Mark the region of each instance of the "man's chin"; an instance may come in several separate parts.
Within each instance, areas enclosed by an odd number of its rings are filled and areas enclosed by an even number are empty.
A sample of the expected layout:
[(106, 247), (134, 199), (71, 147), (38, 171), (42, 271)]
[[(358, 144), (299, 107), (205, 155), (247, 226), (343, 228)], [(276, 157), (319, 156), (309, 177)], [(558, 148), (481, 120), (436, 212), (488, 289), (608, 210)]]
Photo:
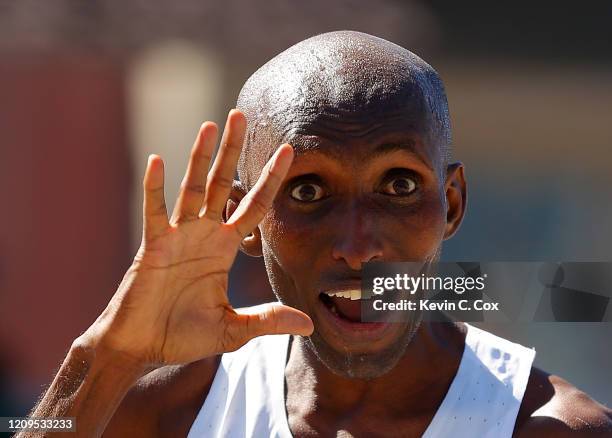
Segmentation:
[[(411, 324), (403, 324), (391, 323), (395, 328), (402, 327), (400, 333), (396, 335), (392, 341), (385, 342), (385, 346), (374, 350), (361, 348), (357, 345), (352, 346), (347, 342), (344, 348), (340, 350), (331, 345), (317, 330), (308, 338), (306, 344), (317, 357), (330, 371), (339, 376), (346, 378), (371, 380), (382, 376), (392, 370), (404, 355), (419, 325), (418, 321)], [(339, 340), (335, 338), (333, 344)]]

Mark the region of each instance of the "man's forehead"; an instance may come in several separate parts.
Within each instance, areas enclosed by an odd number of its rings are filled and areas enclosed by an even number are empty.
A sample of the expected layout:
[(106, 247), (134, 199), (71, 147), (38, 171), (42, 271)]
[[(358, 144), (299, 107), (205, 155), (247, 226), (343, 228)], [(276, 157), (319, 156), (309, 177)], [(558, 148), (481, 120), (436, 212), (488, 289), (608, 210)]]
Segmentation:
[(251, 76), (242, 89), (238, 101), (238, 108), (244, 112), (249, 123), (246, 149), (240, 162), (240, 168), (249, 163), (259, 170), (282, 142), (293, 144), (299, 156), (323, 145), (313, 139), (319, 138), (328, 140), (326, 150), (330, 154), (347, 152), (345, 145), (361, 142), (368, 145), (395, 144), (406, 146), (412, 142), (401, 139), (389, 142), (377, 135), (389, 127), (398, 134), (411, 132), (420, 135), (421, 144), (429, 148), (428, 155), (435, 152), (447, 155), (447, 146), (450, 142), (450, 129), (446, 99), (441, 81), (434, 70), (426, 63), (409, 51), (379, 38), (353, 32), (337, 32), (312, 38), (296, 44), (267, 63)]
[[(283, 124), (284, 130), (277, 138), (292, 145), (296, 156), (314, 152), (323, 154), (336, 159), (342, 159), (359, 151), (364, 158), (372, 158), (396, 150), (403, 150), (409, 153), (432, 155), (425, 149), (432, 148), (439, 150), (431, 134), (431, 124), (426, 111), (420, 103), (406, 101), (401, 105), (393, 105), (374, 109), (368, 108), (343, 111), (338, 108), (331, 108), (312, 117), (302, 118), (296, 113), (293, 118), (286, 114), (290, 122)], [(268, 155), (273, 155), (273, 149)]]
[[(349, 163), (363, 169), (372, 165), (376, 165), (375, 161), (388, 154), (401, 154), (422, 164), (431, 171), (440, 173), (444, 160), (444, 152), (440, 146), (430, 114), (422, 99), (413, 98), (400, 101), (392, 101), (378, 105), (327, 106), (321, 111), (317, 113), (286, 109), (281, 114), (274, 112), (275, 120), (266, 120), (265, 116), (259, 119), (260, 133), (256, 126), (251, 136), (265, 140), (251, 142), (249, 158), (253, 175), (257, 175), (279, 146), (284, 143), (290, 143), (294, 150), (296, 163), (300, 161), (300, 157), (308, 155), (310, 163), (319, 156), (333, 160), (343, 166)], [(269, 134), (260, 137), (261, 131)]]
[(402, 137), (407, 137), (416, 134), (424, 136), (431, 130), (431, 117), (423, 98), (414, 96), (401, 99), (388, 98), (366, 103), (352, 101), (322, 106), (314, 110), (298, 106), (286, 107), (281, 111), (274, 111), (270, 114), (259, 114), (259, 119), (264, 121), (264, 128), (275, 130), (275, 136), (286, 142), (294, 142), (313, 137), (327, 138), (333, 141), (342, 142), (348, 140), (371, 140), (390, 135)]
[(302, 156), (313, 156), (322, 155), (330, 159), (343, 163), (356, 158), (365, 162), (369, 162), (385, 155), (400, 152), (413, 157), (420, 161), (432, 171), (438, 154), (435, 145), (433, 150), (421, 140), (420, 135), (414, 132), (409, 132), (402, 135), (385, 136), (373, 139), (367, 142), (356, 142), (353, 138), (349, 138), (332, 140), (313, 135), (304, 135), (296, 136), (290, 143), (293, 148), (296, 159)]

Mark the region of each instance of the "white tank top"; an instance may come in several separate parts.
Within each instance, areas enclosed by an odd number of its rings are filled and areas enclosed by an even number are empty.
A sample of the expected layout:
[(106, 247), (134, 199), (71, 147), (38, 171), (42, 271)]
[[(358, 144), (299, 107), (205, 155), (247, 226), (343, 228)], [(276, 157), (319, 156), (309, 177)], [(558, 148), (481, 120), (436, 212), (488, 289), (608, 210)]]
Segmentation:
[[(521, 346), (470, 325), (466, 324), (467, 330), (464, 350), (457, 373), (445, 397), (422, 438), (470, 437), (495, 438), (511, 437), (516, 419), (526, 387), (535, 354), (534, 350)], [(188, 434), (188, 438), (215, 437), (223, 438), (256, 437), (292, 438), (286, 414), (284, 391), (284, 376), (290, 335), (275, 335), (255, 338), (237, 351), (224, 354), (207, 397)]]

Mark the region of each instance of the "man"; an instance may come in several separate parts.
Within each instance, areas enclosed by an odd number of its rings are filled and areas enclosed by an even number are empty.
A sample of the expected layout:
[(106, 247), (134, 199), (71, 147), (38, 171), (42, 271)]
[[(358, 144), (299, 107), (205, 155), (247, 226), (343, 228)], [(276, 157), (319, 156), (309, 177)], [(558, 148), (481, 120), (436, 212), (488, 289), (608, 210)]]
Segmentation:
[[(207, 121), (199, 131), (173, 213), (168, 220), (164, 198), (163, 163), (158, 156), (150, 157), (144, 179), (144, 230), (141, 248), (111, 302), (91, 327), (75, 341), (59, 373), (32, 415), (36, 417), (75, 416), (78, 436), (255, 436), (468, 436), (518, 436), (522, 437), (611, 436), (612, 412), (562, 380), (532, 367), (533, 351), (461, 323), (412, 320), (402, 323), (363, 323), (359, 317), (361, 264), (371, 261), (436, 261), (443, 241), (456, 233), (466, 209), (466, 186), (462, 164), (449, 162), (450, 128), (445, 92), (437, 73), (416, 55), (387, 41), (358, 32), (333, 32), (305, 40), (272, 59), (248, 80), (227, 120), (218, 155), (208, 173), (218, 128)], [(282, 303), (234, 311), (226, 297), (228, 271), (239, 249), (253, 256), (263, 256), (273, 290)], [(238, 163), (239, 181), (231, 182)]]

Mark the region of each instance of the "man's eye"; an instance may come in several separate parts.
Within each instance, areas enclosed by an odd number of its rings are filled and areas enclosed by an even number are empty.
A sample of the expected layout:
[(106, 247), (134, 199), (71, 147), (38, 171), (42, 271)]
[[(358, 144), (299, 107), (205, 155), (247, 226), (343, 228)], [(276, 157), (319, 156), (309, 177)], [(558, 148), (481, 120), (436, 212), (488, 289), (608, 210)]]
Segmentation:
[(291, 191), (291, 196), (295, 199), (302, 202), (313, 202), (318, 200), (323, 197), (323, 188), (317, 184), (311, 183), (303, 183), (294, 187)]
[(386, 194), (397, 196), (406, 196), (410, 194), (415, 190), (417, 185), (414, 179), (406, 176), (401, 176), (399, 177), (395, 177), (391, 179), (384, 185), (383, 192)]

